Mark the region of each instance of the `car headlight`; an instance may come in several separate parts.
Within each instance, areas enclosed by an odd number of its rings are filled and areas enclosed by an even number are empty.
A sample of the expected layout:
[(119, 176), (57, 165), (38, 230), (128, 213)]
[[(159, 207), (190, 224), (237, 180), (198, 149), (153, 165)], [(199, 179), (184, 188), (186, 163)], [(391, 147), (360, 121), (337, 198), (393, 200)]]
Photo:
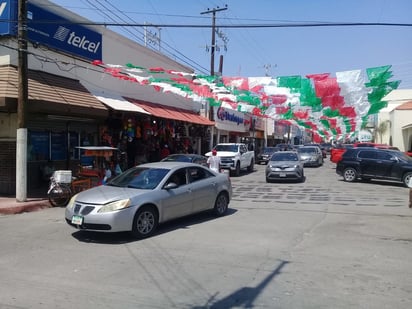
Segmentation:
[(68, 203), (66, 207), (68, 209), (72, 209), (74, 207), (76, 198), (77, 198), (78, 194), (77, 194), (73, 196), (72, 196)]
[(121, 200), (117, 201), (107, 204), (98, 210), (99, 213), (102, 213), (115, 211), (127, 208), (131, 205), (131, 203), (130, 199), (123, 199), (125, 200)]

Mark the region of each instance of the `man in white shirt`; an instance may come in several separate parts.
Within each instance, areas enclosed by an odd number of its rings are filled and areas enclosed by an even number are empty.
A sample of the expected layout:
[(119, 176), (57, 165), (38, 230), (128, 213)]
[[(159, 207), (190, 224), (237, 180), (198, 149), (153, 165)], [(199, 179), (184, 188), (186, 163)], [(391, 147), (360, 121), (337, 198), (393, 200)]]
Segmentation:
[(214, 148), (212, 151), (212, 156), (208, 157), (208, 158), (207, 162), (210, 169), (214, 171), (219, 173), (220, 171), (220, 167), (221, 161), (219, 156), (217, 156), (217, 152)]

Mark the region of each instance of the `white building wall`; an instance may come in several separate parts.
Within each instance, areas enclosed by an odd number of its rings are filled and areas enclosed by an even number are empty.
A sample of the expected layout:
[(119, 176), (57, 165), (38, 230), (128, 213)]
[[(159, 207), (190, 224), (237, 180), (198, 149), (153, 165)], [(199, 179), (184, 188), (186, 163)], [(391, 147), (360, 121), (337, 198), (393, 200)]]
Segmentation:
[(378, 140), (377, 142), (390, 145), (390, 138), (392, 135), (392, 144), (393, 142), (394, 128), (394, 124), (396, 121), (395, 116), (391, 114), (397, 107), (408, 101), (400, 100), (402, 101), (388, 101), (388, 105), (387, 107), (380, 110), (378, 116), (378, 121), (377, 126), (379, 126), (379, 124), (388, 120), (390, 121), (390, 126), (387, 131), (382, 134), (382, 142), (380, 139), (380, 135), (377, 136)]
[(405, 151), (409, 150), (408, 137), (404, 136), (402, 128), (406, 126), (411, 124), (412, 116), (412, 110), (393, 110), (390, 116), (392, 123), (391, 131), (392, 137), (392, 142), (393, 146), (398, 147), (401, 151)]

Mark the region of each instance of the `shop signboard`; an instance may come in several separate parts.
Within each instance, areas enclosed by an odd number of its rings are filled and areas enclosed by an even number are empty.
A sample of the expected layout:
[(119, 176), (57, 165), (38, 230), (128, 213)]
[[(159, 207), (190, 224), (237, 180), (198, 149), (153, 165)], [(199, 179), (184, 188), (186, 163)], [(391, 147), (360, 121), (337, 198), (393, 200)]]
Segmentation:
[(248, 132), (251, 124), (251, 117), (246, 115), (241, 112), (235, 110), (227, 109), (222, 107), (218, 107), (220, 108), (214, 109), (215, 114), (214, 116), (216, 129), (223, 130), (234, 132)]
[[(60, 16), (32, 3), (27, 2), (27, 39), (35, 45), (44, 45), (85, 59), (90, 60), (102, 60), (102, 35), (98, 32), (92, 30), (78, 23), (71, 21)], [(16, 35), (17, 31), (17, 16), (18, 6), (16, 0), (0, 0), (0, 35)]]
[(259, 130), (264, 131), (265, 129), (265, 123), (264, 118), (263, 118), (259, 116), (253, 116), (255, 123), (255, 130)]
[(102, 60), (102, 35), (83, 26), (75, 22), (66, 19), (31, 3), (27, 3), (27, 9), (28, 39), (34, 43), (43, 44), (48, 46), (89, 60)]
[(273, 134), (275, 139), (284, 139), (284, 135), (286, 134), (288, 130), (288, 126), (285, 124), (278, 121), (275, 121), (274, 130), (274, 134)]
[(5, 1), (0, 1), (0, 35), (16, 35), (17, 31), (17, 0), (3, 0)]

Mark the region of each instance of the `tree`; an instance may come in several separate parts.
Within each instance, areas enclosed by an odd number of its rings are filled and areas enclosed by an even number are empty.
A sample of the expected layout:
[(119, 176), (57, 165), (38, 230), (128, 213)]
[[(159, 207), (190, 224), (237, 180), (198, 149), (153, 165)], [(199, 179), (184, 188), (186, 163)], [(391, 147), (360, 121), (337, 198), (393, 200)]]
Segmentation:
[(379, 135), (380, 143), (383, 143), (383, 136), (388, 130), (391, 126), (391, 122), (390, 120), (386, 120), (384, 121), (379, 123), (377, 127), (375, 129), (375, 138), (376, 140), (376, 135)]

